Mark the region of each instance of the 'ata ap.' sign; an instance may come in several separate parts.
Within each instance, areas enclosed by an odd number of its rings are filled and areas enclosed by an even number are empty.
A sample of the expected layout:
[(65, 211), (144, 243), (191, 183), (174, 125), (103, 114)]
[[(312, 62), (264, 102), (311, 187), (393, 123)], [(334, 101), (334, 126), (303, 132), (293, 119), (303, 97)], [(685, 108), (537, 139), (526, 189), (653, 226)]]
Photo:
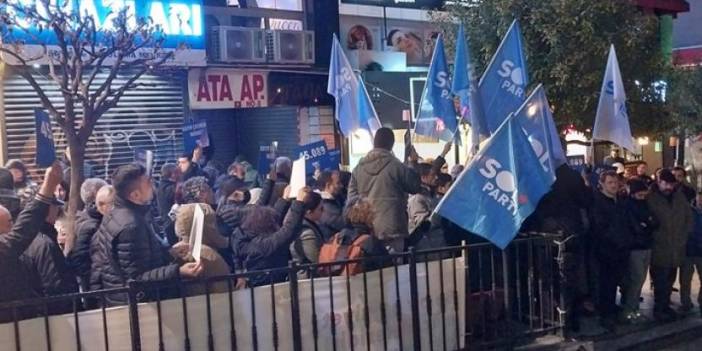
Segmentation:
[[(138, 20), (151, 21), (153, 25), (161, 28), (165, 37), (161, 52), (175, 52), (174, 58), (166, 63), (172, 65), (206, 66), (202, 0), (47, 0), (51, 7), (47, 9), (41, 0), (7, 0), (8, 3), (33, 8), (40, 14), (55, 13), (58, 5), (65, 13), (72, 9), (73, 14), (90, 17), (94, 21), (99, 43), (101, 36), (100, 32), (114, 29), (113, 22), (118, 12), (126, 9), (128, 20), (127, 26), (135, 27)], [(48, 55), (61, 55), (53, 30), (46, 28), (42, 30), (33, 27), (32, 20), (22, 17), (22, 11), (17, 11), (11, 6), (7, 7), (9, 14), (16, 16), (17, 26), (22, 28), (14, 28), (11, 34), (5, 37), (6, 43), (23, 42), (22, 53), (24, 57), (34, 57), (43, 52), (42, 45), (47, 45)], [(146, 48), (140, 52), (135, 53), (135, 59), (152, 52), (153, 48)], [(11, 55), (4, 55), (8, 62), (13, 64)], [(8, 34), (6, 29), (1, 29), (0, 34)], [(106, 60), (105, 65), (109, 65), (114, 61)], [(40, 64), (47, 60), (30, 62)], [(175, 50), (184, 46), (189, 49)]]
[(188, 85), (190, 105), (191, 109), (221, 109), (240, 108), (267, 107), (267, 92), (266, 87), (267, 73), (262, 72), (239, 71), (223, 69), (202, 70), (196, 69), (190, 71), (188, 75)]

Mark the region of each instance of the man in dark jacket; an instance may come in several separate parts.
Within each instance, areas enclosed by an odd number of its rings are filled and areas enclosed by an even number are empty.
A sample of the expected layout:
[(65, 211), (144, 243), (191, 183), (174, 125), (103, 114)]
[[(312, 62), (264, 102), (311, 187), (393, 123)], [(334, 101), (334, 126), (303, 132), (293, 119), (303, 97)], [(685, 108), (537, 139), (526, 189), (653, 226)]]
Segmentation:
[(631, 232), (623, 201), (617, 198), (620, 186), (618, 175), (612, 171), (606, 171), (601, 174), (600, 179), (601, 190), (595, 194), (592, 212), (593, 234), (595, 241), (595, 254), (600, 264), (599, 279), (600, 284), (599, 293), (599, 309), (604, 327), (611, 329), (614, 325), (618, 310), (616, 305), (617, 287), (623, 279), (629, 259), (629, 254), (633, 241), (633, 236)]
[(676, 179), (677, 183), (677, 187), (685, 196), (686, 200), (690, 203), (694, 200), (696, 195), (696, 191), (693, 186), (690, 185), (687, 181), (687, 172), (683, 167), (677, 166), (672, 169), (672, 172)]
[(157, 201), (159, 209), (159, 215), (162, 221), (168, 218), (168, 214), (175, 202), (176, 185), (180, 176), (179, 169), (174, 163), (165, 163), (161, 169), (161, 179), (158, 186), (157, 193)]
[[(30, 284), (27, 273), (20, 261), (20, 256), (31, 244), (38, 232), (48, 213), (50, 205), (55, 199), (53, 194), (57, 186), (62, 179), (62, 170), (60, 165), (56, 163), (46, 171), (44, 181), (37, 195), (35, 200), (31, 201), (20, 214), (11, 229), (7, 214), (7, 210), (3, 211), (2, 220), (0, 238), (0, 274), (3, 286), (0, 290), (0, 302), (24, 299), (37, 297)], [(12, 310), (0, 310), (0, 322), (12, 321), (13, 316)], [(29, 310), (19, 310), (18, 318), (31, 317)]]
[(196, 147), (192, 155), (188, 153), (182, 154), (178, 159), (178, 167), (180, 171), (181, 175), (181, 181), (186, 181), (192, 177), (201, 176), (205, 176), (205, 174), (198, 163), (202, 156), (202, 151), (200, 147)]
[[(203, 271), (200, 263), (186, 263), (181, 266), (173, 262), (166, 249), (157, 237), (147, 219), (153, 192), (151, 180), (143, 166), (133, 164), (118, 167), (113, 177), (113, 184), (116, 194), (114, 208), (103, 220), (91, 244), (92, 267), (91, 272), (91, 288), (112, 288), (124, 286), (129, 280), (146, 281), (163, 281), (181, 278), (195, 278)], [(114, 294), (107, 297), (107, 304), (112, 305), (125, 304), (128, 298), (123, 294)], [(145, 292), (147, 299), (152, 297), (153, 290)], [(165, 292), (164, 298), (169, 295)]]
[(90, 242), (92, 237), (97, 230), (102, 219), (102, 215), (98, 210), (95, 201), (98, 192), (102, 187), (108, 184), (102, 180), (97, 178), (92, 178), (86, 180), (81, 187), (81, 199), (85, 205), (85, 209), (77, 214), (75, 224), (75, 244), (71, 250), (67, 255), (67, 262), (69, 266), (78, 277), (82, 291), (87, 291), (89, 288), (90, 266)]
[(321, 192), (323, 209), (322, 216), (318, 223), (323, 233), (324, 239), (327, 240), (333, 235), (337, 233), (343, 229), (345, 225), (345, 221), (342, 212), (344, 205), (342, 201), (342, 197), (340, 193), (343, 188), (339, 176), (339, 172), (323, 171), (317, 180), (318, 188)]
[[(375, 210), (374, 233), (392, 252), (403, 252), (405, 248), (405, 241), (408, 236), (408, 216), (407, 211), (408, 195), (418, 193), (421, 189), (421, 181), (416, 171), (410, 167), (406, 166), (393, 155), (392, 150), (395, 140), (392, 130), (388, 128), (380, 128), (376, 133), (374, 139), (374, 149), (361, 159), (353, 172), (349, 186), (348, 197), (364, 196), (373, 204)], [(410, 153), (413, 160), (417, 160), (416, 152)]]
[[(702, 193), (698, 193), (693, 204), (693, 211), (694, 225), (688, 240), (686, 250), (686, 256), (680, 269), (680, 277), (679, 275), (680, 289), (681, 312), (689, 312), (693, 307), (691, 295), (692, 279), (696, 269), (698, 278), (702, 277)], [(702, 307), (702, 286), (697, 297), (698, 304)], [(702, 284), (702, 279), (699, 280)]]
[(654, 317), (661, 321), (669, 321), (677, 318), (677, 314), (670, 306), (670, 298), (678, 267), (681, 266), (686, 255), (686, 244), (693, 225), (692, 211), (683, 193), (677, 190), (677, 181), (671, 170), (665, 169), (660, 172), (656, 185), (647, 200), (649, 207), (660, 223), (658, 229), (653, 232), (653, 239), (651, 267), (651, 274), (654, 286)]
[(629, 196), (625, 203), (634, 237), (632, 248), (629, 261), (625, 287), (622, 299), (626, 321), (634, 323), (641, 321), (641, 315), (639, 312), (639, 299), (643, 285), (647, 276), (651, 259), (651, 248), (653, 241), (653, 232), (658, 226), (658, 222), (650, 210), (646, 201), (648, 194), (648, 187), (646, 183), (637, 179), (632, 179), (628, 183)]

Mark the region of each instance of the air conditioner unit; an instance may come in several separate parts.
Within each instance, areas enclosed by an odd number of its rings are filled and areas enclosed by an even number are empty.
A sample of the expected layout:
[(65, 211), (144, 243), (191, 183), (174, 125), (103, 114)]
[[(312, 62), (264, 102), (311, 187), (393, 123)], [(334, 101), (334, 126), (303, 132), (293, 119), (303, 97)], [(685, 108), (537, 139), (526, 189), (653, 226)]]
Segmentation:
[(314, 31), (297, 31), (275, 30), (269, 32), (269, 48), (272, 52), (272, 55), (269, 54), (269, 59), (274, 63), (290, 64), (292, 63), (313, 64), (315, 61)]
[(214, 61), (223, 62), (265, 62), (267, 58), (266, 55), (266, 31), (258, 28), (235, 27), (229, 26), (214, 26), (212, 30), (211, 50), (214, 54), (213, 57)]

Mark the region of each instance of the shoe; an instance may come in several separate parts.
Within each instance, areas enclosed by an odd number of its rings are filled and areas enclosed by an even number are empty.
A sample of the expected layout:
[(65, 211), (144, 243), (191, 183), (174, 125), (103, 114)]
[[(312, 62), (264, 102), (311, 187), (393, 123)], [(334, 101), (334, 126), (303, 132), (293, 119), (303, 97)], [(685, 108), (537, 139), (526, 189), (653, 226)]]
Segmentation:
[(601, 317), (600, 322), (601, 326), (611, 332), (614, 332), (616, 327), (616, 323), (615, 318), (609, 317)]
[(672, 309), (668, 307), (669, 308), (661, 310), (655, 311), (654, 312), (654, 317), (657, 322), (668, 323), (668, 322), (672, 322), (678, 319), (679, 317), (677, 313)]

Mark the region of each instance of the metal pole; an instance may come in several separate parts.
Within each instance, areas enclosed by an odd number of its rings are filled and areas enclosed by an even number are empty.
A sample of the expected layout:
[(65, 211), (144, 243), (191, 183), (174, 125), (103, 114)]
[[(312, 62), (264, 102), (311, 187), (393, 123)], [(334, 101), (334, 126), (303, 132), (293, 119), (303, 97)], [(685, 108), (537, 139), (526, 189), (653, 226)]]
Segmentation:
[[(419, 307), (418, 294), (418, 287), (416, 263), (416, 252), (413, 246), (410, 248), (409, 263), (410, 285), (411, 308), (412, 316), (412, 329), (414, 350), (421, 351), (421, 339)], [(428, 275), (425, 279), (429, 279)]]
[(293, 351), (302, 351), (301, 335), (300, 316), (299, 297), (297, 276), (298, 268), (296, 261), (291, 261), (289, 264), (289, 278), (290, 284), (291, 306), (292, 331), (293, 345)]
[(135, 281), (128, 281), (128, 298), (129, 310), (130, 332), (131, 337), (132, 351), (140, 351), (141, 349), (140, 333), (137, 295), (137, 289)]

